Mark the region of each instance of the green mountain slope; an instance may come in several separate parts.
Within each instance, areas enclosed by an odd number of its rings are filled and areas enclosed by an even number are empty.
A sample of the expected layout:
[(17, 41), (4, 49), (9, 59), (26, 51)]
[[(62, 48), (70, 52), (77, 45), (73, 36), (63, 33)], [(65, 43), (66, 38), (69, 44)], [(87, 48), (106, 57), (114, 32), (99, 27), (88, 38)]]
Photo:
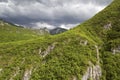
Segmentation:
[(9, 42), (13, 41), (26, 40), (28, 39), (37, 37), (36, 34), (31, 31), (32, 30), (24, 29), (25, 28), (15, 26), (1, 20), (0, 23), (0, 42)]
[(39, 37), (43, 35), (47, 35), (49, 33), (45, 33), (44, 30), (41, 34), (39, 30), (36, 30), (28, 29), (18, 26), (12, 24), (2, 20), (0, 20), (0, 43), (12, 42), (24, 40), (34, 39)]
[[(120, 54), (119, 46), (120, 46), (119, 42), (120, 38), (119, 32), (120, 26), (119, 20), (120, 16), (119, 13), (120, 13), (119, 8), (120, 10), (119, 0), (114, 0), (112, 4), (92, 18), (73, 29), (58, 35), (50, 36), (50, 35), (43, 37), (39, 37), (35, 38), (30, 35), (34, 35), (33, 34), (30, 30), (29, 39), (28, 37), (26, 42), (24, 37), (21, 39), (17, 39), (11, 43), (4, 43), (3, 44), (4, 40), (0, 39), (2, 42), (0, 45), (0, 80), (119, 80), (120, 78), (120, 73), (119, 75), (120, 69)], [(5, 32), (9, 32), (5, 30), (7, 29), (1, 31)], [(8, 41), (4, 41), (6, 42), (10, 42), (9, 41), (9, 39), (7, 39)], [(23, 33), (27, 35), (27, 32)], [(14, 29), (9, 28), (13, 31)]]

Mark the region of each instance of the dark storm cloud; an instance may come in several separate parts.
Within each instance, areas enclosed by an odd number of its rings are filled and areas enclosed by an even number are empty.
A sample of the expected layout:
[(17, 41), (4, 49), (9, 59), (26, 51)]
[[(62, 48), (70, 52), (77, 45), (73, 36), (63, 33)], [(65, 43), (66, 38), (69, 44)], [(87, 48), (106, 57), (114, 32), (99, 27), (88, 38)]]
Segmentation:
[(45, 27), (61, 27), (59, 26), (66, 27), (70, 27), (74, 25), (84, 21), (91, 17), (96, 13), (102, 9), (112, 1), (113, 0), (0, 0), (0, 17), (7, 20), (17, 24), (28, 26), (35, 27), (35, 26), (40, 28), (43, 23)]
[(8, 2), (8, 0), (0, 0), (0, 2)]

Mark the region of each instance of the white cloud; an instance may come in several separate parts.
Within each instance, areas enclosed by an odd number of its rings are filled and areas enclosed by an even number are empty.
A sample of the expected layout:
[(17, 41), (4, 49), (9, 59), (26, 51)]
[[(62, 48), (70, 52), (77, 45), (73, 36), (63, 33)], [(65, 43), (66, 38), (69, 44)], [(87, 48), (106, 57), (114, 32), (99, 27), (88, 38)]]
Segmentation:
[(111, 2), (113, 0), (0, 0), (0, 17), (8, 20), (9, 21), (16, 23), (17, 24), (24, 25), (28, 26), (27, 25), (31, 26), (36, 24), (36, 26), (42, 25), (42, 23), (46, 24), (46, 27), (57, 27), (63, 25), (68, 28), (71, 27), (67, 25), (71, 24), (72, 25), (80, 23), (87, 19), (91, 17), (95, 14), (101, 10)]
[(33, 28), (38, 29), (43, 28), (47, 27), (45, 28), (52, 29), (56, 27), (47, 23), (36, 22), (38, 23), (31, 23), (32, 27)]
[(63, 28), (68, 29), (72, 28), (79, 24), (80, 23), (76, 24), (63, 24), (59, 26), (59, 27)]

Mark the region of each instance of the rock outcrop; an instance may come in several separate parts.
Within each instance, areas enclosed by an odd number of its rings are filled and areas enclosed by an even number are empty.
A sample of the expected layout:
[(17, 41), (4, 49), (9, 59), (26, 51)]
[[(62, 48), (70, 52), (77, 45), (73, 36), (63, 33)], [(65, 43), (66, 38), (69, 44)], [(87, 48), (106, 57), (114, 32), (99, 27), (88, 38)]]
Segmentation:
[(75, 77), (74, 75), (72, 80), (78, 80), (76, 76)]
[(112, 28), (112, 24), (111, 23), (107, 23), (109, 24), (104, 25), (104, 29), (109, 30)]
[(0, 72), (4, 69), (0, 68)]
[(88, 66), (87, 72), (83, 75), (82, 80), (89, 80), (87, 79), (96, 80), (100, 80), (100, 78), (102, 74), (101, 67), (98, 65), (94, 65), (92, 64), (89, 68)]
[(30, 80), (30, 79), (32, 72), (32, 68), (27, 70), (24, 72), (24, 73), (23, 79), (21, 80)]
[(48, 48), (44, 51), (42, 53), (40, 48), (39, 50), (39, 54), (43, 56), (41, 57), (44, 57), (48, 55), (55, 47), (56, 43), (51, 44), (53, 45), (48, 46)]
[(86, 73), (83, 75), (82, 80), (89, 80), (87, 79), (96, 80), (100, 80), (100, 78), (102, 75), (102, 71), (100, 65), (99, 67), (100, 62), (99, 53), (99, 47), (96, 45), (95, 45), (97, 57), (97, 64), (95, 65), (91, 62), (89, 62), (89, 66), (90, 65), (87, 69)]
[(97, 62), (99, 65), (100, 61), (99, 53), (100, 55), (99, 50), (100, 48), (96, 45), (95, 44), (96, 51), (97, 57), (96, 55), (97, 59)]
[(120, 53), (120, 46), (119, 46), (116, 48), (112, 49), (113, 54)]
[(80, 43), (80, 45), (82, 45), (86, 46), (88, 43), (88, 41), (86, 40), (81, 40)]

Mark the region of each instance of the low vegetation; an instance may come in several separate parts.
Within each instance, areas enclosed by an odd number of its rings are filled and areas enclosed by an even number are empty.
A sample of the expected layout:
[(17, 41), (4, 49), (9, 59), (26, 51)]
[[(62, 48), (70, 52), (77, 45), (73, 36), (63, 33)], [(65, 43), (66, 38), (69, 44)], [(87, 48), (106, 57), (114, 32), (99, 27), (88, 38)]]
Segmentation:
[[(102, 70), (102, 76), (94, 76), (99, 80), (119, 80), (120, 78), (120, 73), (119, 75), (120, 69), (120, 56), (119, 52), (120, 42), (120, 26), (119, 22), (120, 14), (119, 8), (120, 10), (119, 0), (114, 0), (113, 3), (89, 20), (66, 32), (52, 36), (47, 34), (43, 35), (42, 36), (35, 32), (35, 31), (18, 27), (8, 24), (2, 21), (0, 23), (0, 76), (0, 80), (22, 80), (20, 79), (27, 80), (79, 80), (83, 80), (83, 76), (88, 71), (86, 70), (90, 67), (94, 67), (95, 65), (99, 65)], [(94, 77), (86, 77), (86, 79), (95, 80)], [(113, 50), (116, 50), (115, 54), (113, 54)], [(91, 73), (91, 74), (96, 75), (98, 74)], [(43, 55), (47, 55), (45, 56), (43, 58)]]

